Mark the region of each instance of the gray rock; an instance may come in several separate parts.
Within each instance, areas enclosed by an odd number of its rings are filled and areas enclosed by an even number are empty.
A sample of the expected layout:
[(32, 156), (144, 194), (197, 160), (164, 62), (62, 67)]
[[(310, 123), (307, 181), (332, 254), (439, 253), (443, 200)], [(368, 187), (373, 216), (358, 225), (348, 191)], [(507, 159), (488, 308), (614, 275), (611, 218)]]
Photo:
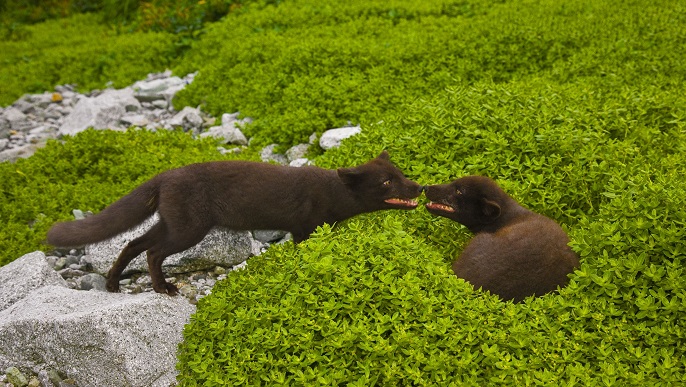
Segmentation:
[(311, 145), (317, 144), (318, 140), (318, 136), (316, 132), (310, 135), (308, 141)]
[(99, 291), (106, 291), (106, 278), (100, 274), (94, 273), (90, 273), (82, 277), (80, 281), (80, 289), (83, 290), (91, 290), (91, 289)]
[(219, 126), (214, 126), (208, 129), (207, 131), (200, 134), (200, 137), (213, 137), (221, 139), (224, 144), (228, 144), (247, 145), (248, 141), (244, 134), (241, 131), (241, 130), (235, 127), (234, 122), (230, 122), (230, 123)]
[(23, 298), (33, 290), (48, 285), (56, 285), (66, 287), (66, 282), (49, 265), (43, 252), (37, 251), (25, 255), (10, 263), (0, 268), (0, 312)]
[(21, 109), (14, 106), (9, 106), (11, 107), (6, 108), (3, 113), (3, 117), (11, 124), (15, 122), (20, 121), (27, 119), (27, 116), (21, 110)]
[(286, 155), (288, 159), (289, 163), (297, 159), (305, 158), (305, 156), (309, 150), (310, 144), (299, 144), (290, 148), (286, 151)]
[(287, 232), (280, 230), (254, 230), (253, 233), (254, 238), (258, 241), (265, 243), (271, 243), (282, 239), (286, 236)]
[(289, 164), (289, 166), (294, 167), (300, 167), (308, 165), (313, 165), (312, 161), (306, 158), (297, 158), (299, 159), (292, 160)]
[(7, 145), (9, 142), (9, 140), (5, 139), (0, 139), (0, 151), (4, 150)]
[(5, 139), (10, 136), (10, 133), (11, 125), (8, 120), (1, 115), (0, 116), (0, 139)]
[[(231, 266), (246, 260), (251, 256), (260, 254), (262, 244), (254, 240), (249, 231), (235, 231), (222, 228), (215, 228), (197, 245), (185, 251), (169, 256), (164, 260), (163, 269), (167, 274), (187, 272), (212, 268), (218, 265), (225, 266)], [(91, 262), (94, 271), (105, 275), (127, 243), (146, 232), (158, 219), (156, 214), (137, 227), (109, 240), (86, 246), (85, 250)], [(148, 266), (144, 252), (130, 263), (124, 273), (147, 272)]]
[(32, 143), (22, 145), (14, 148), (3, 150), (5, 151), (0, 152), (0, 162), (8, 161), (13, 162), (21, 158), (27, 158), (33, 155), (37, 150), (45, 145), (45, 142), (43, 142), (34, 144)]
[(22, 112), (23, 113), (29, 113), (35, 110), (35, 106), (30, 102), (28, 100), (30, 96), (26, 95), (21, 98), (13, 103), (12, 107)]
[(173, 127), (182, 127), (185, 132), (191, 130), (198, 131), (202, 127), (203, 121), (200, 110), (195, 108), (189, 107), (185, 107), (171, 119), (167, 122)]
[(67, 376), (80, 386), (168, 386), (175, 381), (176, 348), (182, 337), (182, 329), (195, 309), (185, 298), (149, 293), (134, 295), (99, 292), (85, 292), (54, 286), (48, 286), (36, 290), (20, 301), (0, 313), (0, 368), (11, 366), (37, 371), (49, 367)]
[(265, 162), (274, 161), (282, 165), (288, 165), (288, 160), (286, 156), (282, 154), (275, 153), (274, 150), (279, 144), (272, 144), (265, 147), (261, 150), (260, 156), (262, 161)]
[(133, 96), (133, 89), (129, 87), (124, 89), (114, 90), (110, 89), (105, 91), (96, 97), (84, 97), (77, 103), (73, 110), (65, 119), (58, 132), (63, 135), (72, 135), (80, 132), (90, 127), (97, 129), (122, 129), (120, 122), (121, 118), (128, 112), (138, 111), (141, 107), (140, 103)]
[(146, 116), (142, 114), (127, 114), (120, 118), (120, 123), (125, 126), (130, 127), (128, 126), (133, 126), (144, 127), (150, 123), (150, 122)]
[(328, 130), (324, 132), (319, 140), (320, 147), (326, 150), (340, 146), (341, 142), (346, 139), (360, 133), (362, 129), (358, 126), (353, 127), (346, 127)]
[(24, 387), (28, 385), (28, 379), (20, 370), (15, 367), (8, 367), (5, 371), (9, 383), (16, 387)]
[(45, 387), (51, 387), (58, 386), (61, 381), (61, 378), (58, 372), (53, 369), (45, 369), (38, 372), (38, 377), (41, 383)]
[(136, 82), (133, 86), (135, 97), (142, 102), (150, 102), (158, 100), (165, 100), (169, 104), (177, 92), (183, 89), (186, 85), (186, 81), (178, 77), (163, 77), (159, 78)]

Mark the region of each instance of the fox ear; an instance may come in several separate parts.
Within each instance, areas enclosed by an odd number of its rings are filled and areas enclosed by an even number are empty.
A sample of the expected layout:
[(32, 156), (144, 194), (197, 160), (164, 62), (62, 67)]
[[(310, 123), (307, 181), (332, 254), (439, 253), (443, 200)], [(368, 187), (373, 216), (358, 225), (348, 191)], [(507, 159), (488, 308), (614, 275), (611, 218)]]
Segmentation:
[(491, 219), (497, 219), (501, 214), (501, 207), (494, 201), (489, 200), (484, 198), (482, 201), (482, 211), (485, 216)]
[(378, 159), (387, 160), (385, 161), (390, 161), (390, 157), (389, 153), (385, 150), (383, 150), (377, 157)]
[(338, 168), (337, 171), (338, 176), (342, 180), (344, 184), (349, 185), (354, 185), (358, 180), (361, 174), (360, 171), (354, 168)]

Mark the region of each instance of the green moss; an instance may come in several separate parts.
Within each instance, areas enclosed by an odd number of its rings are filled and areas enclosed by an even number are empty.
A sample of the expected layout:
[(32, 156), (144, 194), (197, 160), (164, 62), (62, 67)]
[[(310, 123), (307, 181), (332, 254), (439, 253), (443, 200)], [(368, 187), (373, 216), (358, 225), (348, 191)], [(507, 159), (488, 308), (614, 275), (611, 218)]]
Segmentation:
[(347, 122), (369, 124), (376, 123), (383, 114), (403, 108), (403, 104), (438, 93), (447, 87), (489, 81), (498, 83), (542, 77), (549, 83), (572, 83), (589, 77), (594, 90), (612, 90), (637, 83), (672, 88), (674, 81), (686, 75), (681, 54), (684, 49), (678, 25), (683, 25), (684, 5), (669, 1), (654, 3), (636, 2), (625, 6), (615, 2), (577, 2), (571, 5), (552, 1), (533, 2), (451, 1), (410, 1), (325, 2), (310, 0), (295, 0), (268, 7), (248, 6), (210, 27), (188, 56), (176, 69), (182, 73), (199, 70), (197, 80), (177, 97), (177, 106), (202, 104), (213, 114), (237, 110), (256, 119), (247, 132), (262, 143), (277, 142), (287, 144), (302, 142), (312, 133), (343, 125)]
[(491, 83), (455, 88), (403, 107), (403, 114), (384, 115), (383, 123), (365, 127), (361, 135), (320, 157), (317, 164), (331, 167), (363, 161), (384, 148), (407, 175), (423, 184), (442, 183), (467, 174), (493, 175), (522, 204), (559, 220), (570, 233), (573, 247), (581, 255), (582, 265), (563, 291), (516, 305), (501, 302), (452, 276), (449, 264), (470, 237), (467, 230), (445, 219), (435, 218), (422, 209), (411, 212), (388, 212), (359, 216), (332, 230), (326, 226), (304, 244), (273, 249), (218, 285), (202, 303), (185, 332), (178, 363), (182, 385), (214, 385), (230, 381), (255, 385), (378, 385), (397, 384), (436, 385), (483, 385), (497, 383), (517, 385), (603, 384), (634, 385), (677, 382), (686, 374), (679, 349), (686, 343), (686, 332), (678, 326), (686, 311), (682, 301), (686, 295), (684, 228), (686, 187), (682, 153), (686, 138), (684, 114), (686, 103), (681, 94), (666, 94), (658, 88), (627, 88), (621, 92), (593, 95), (576, 85), (552, 86), (533, 80), (499, 85)]
[[(446, 219), (431, 216), (423, 209), (366, 214), (332, 227), (324, 226), (304, 244), (276, 246), (221, 282), (200, 303), (179, 347), (179, 380), (183, 386), (233, 384), (266, 385), (676, 385), (686, 379), (684, 319), (686, 315), (685, 232), (686, 79), (683, 32), (685, 9), (681, 2), (555, 1), (385, 1), (349, 2), (295, 0), (273, 4), (247, 5), (208, 28), (180, 62), (173, 62), (177, 74), (200, 70), (195, 82), (179, 95), (176, 106), (200, 104), (214, 114), (237, 111), (256, 120), (246, 130), (256, 145), (272, 141), (287, 145), (305, 140), (312, 133), (350, 122), (362, 124), (363, 132), (317, 158), (317, 165), (330, 168), (358, 164), (386, 149), (407, 176), (423, 184), (443, 183), (467, 174), (489, 174), (525, 206), (556, 219), (567, 229), (582, 263), (564, 290), (519, 304), (505, 303), (453, 276), (449, 266), (471, 236), (466, 229)], [(135, 132), (117, 134), (90, 131), (60, 143), (54, 142), (30, 159), (0, 166), (1, 217), (8, 225), (0, 231), (3, 264), (36, 247), (53, 221), (70, 218), (70, 208), (99, 210), (157, 172), (196, 161), (219, 158), (211, 142), (195, 143), (186, 134)], [(119, 70), (97, 72), (97, 82), (144, 69), (133, 59)], [(122, 42), (112, 54), (118, 59), (137, 36), (163, 35), (118, 35)], [(93, 63), (78, 58), (75, 67), (89, 72)], [(238, 157), (256, 159), (256, 146)], [(24, 42), (11, 52), (33, 51)]]
[(16, 39), (2, 40), (0, 44), (0, 82), (3, 86), (0, 90), (0, 105), (10, 104), (25, 93), (40, 93), (53, 90), (54, 86), (61, 84), (76, 84), (81, 92), (103, 87), (110, 81), (114, 87), (120, 88), (131, 84), (135, 81), (144, 78), (150, 72), (162, 71), (171, 66), (172, 60), (178, 55), (174, 35), (166, 33), (141, 33), (121, 34), (103, 24), (98, 15), (79, 15), (64, 19), (52, 20), (37, 25), (21, 27), (21, 32)]

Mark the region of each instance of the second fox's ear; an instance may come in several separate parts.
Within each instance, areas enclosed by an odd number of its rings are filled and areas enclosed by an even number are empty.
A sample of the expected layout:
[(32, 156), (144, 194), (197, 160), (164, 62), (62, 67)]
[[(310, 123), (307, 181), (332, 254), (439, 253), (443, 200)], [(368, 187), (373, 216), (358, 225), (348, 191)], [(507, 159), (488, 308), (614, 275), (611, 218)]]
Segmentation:
[(338, 168), (337, 173), (339, 177), (343, 182), (344, 184), (348, 185), (352, 185), (356, 184), (359, 179), (361, 172), (354, 168)]
[(385, 150), (383, 150), (377, 157), (378, 159), (387, 160), (385, 161), (390, 161), (390, 157), (389, 153)]
[(494, 201), (489, 200), (484, 198), (482, 201), (482, 213), (487, 217), (493, 220), (497, 219), (501, 214), (501, 207)]

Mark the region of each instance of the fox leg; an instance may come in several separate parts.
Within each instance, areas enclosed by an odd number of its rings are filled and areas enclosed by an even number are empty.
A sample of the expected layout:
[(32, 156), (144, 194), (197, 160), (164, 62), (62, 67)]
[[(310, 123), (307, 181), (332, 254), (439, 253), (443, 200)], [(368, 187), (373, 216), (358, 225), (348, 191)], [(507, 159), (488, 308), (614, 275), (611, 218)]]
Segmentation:
[(185, 222), (181, 223), (176, 223), (180, 226), (174, 227), (167, 226), (167, 230), (162, 239), (152, 246), (147, 251), (147, 260), (150, 274), (154, 290), (159, 293), (165, 293), (171, 296), (175, 295), (179, 292), (176, 286), (165, 281), (162, 269), (162, 264), (166, 257), (185, 250), (198, 244), (206, 235), (210, 231), (211, 226), (207, 224), (192, 224), (192, 222)]
[(107, 278), (106, 287), (109, 292), (119, 292), (119, 280), (122, 273), (128, 264), (141, 253), (147, 250), (160, 240), (163, 236), (165, 232), (165, 226), (163, 222), (158, 222), (143, 235), (129, 242), (122, 251), (107, 274)]

